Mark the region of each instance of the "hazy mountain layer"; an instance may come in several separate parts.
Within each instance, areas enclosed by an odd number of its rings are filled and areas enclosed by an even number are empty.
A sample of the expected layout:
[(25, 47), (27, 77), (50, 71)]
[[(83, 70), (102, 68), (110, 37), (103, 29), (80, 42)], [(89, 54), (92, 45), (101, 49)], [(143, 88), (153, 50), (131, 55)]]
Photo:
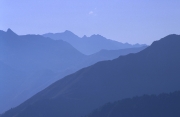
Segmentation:
[(120, 49), (131, 48), (144, 46), (146, 45), (142, 45), (138, 44), (133, 45), (126, 43), (121, 43), (113, 40), (107, 39), (104, 37), (100, 35), (93, 35), (89, 37), (85, 36), (84, 36), (81, 38), (69, 31), (66, 31), (62, 33), (48, 33), (43, 35), (43, 36), (53, 38), (51, 39), (58, 40), (63, 40), (69, 43), (73, 46), (78, 50), (83, 53), (87, 55), (93, 54), (103, 49), (110, 50), (115, 50)]
[(82, 54), (69, 44), (67, 42), (60, 40), (55, 41), (49, 38), (46, 38), (42, 36), (38, 35), (29, 35), (19, 36), (17, 35), (9, 29), (8, 31), (1, 34), (0, 39), (1, 47), (0, 45), (1, 51), (0, 57), (2, 61), (6, 63), (10, 66), (16, 69), (24, 71), (27, 70), (32, 71), (46, 69), (44, 68), (49, 69), (55, 71), (60, 71), (70, 68), (68, 67), (76, 66), (77, 62), (86, 56)]
[(116, 59), (97, 63), (89, 67), (85, 68), (58, 81), (54, 83), (44, 90), (40, 92), (19, 106), (13, 109), (2, 115), (2, 117), (30, 117), (34, 116), (39, 117), (47, 117), (51, 116), (56, 117), (62, 116), (63, 117), (79, 117), (87, 114), (96, 108), (108, 102), (130, 97), (146, 94), (158, 94), (164, 92), (170, 92), (180, 90), (180, 84), (179, 86), (180, 78), (180, 52), (179, 54), (180, 46), (180, 35), (170, 35), (158, 41), (154, 41), (152, 45), (140, 52), (135, 54), (130, 54), (125, 56), (121, 56)]

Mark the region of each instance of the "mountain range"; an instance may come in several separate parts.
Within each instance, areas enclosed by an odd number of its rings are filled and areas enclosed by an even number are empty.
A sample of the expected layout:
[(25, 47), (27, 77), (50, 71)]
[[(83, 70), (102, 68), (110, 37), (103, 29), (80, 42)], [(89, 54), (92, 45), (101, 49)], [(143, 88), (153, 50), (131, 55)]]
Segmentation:
[(180, 84), (179, 86), (180, 78), (180, 52), (179, 54), (180, 46), (180, 36), (173, 34), (174, 35), (169, 35), (163, 38), (158, 41), (153, 42), (150, 46), (143, 50), (137, 53), (125, 55), (112, 60), (103, 61), (82, 69), (57, 81), (42, 91), (38, 93), (17, 107), (12, 109), (1, 115), (1, 117), (47, 117), (51, 116), (56, 117), (62, 116), (63, 117), (78, 117), (86, 115), (96, 108), (101, 106), (106, 103), (136, 96), (147, 94), (159, 94), (164, 92), (167, 93), (178, 90), (180, 90)]
[(144, 44), (138, 44), (132, 45), (127, 43), (123, 43), (108, 39), (98, 34), (99, 35), (93, 35), (89, 37), (85, 36), (84, 36), (81, 38), (76, 35), (70, 31), (66, 30), (65, 32), (61, 33), (49, 33), (43, 34), (44, 37), (48, 37), (53, 39), (56, 40), (61, 40), (65, 41), (69, 43), (78, 50), (84, 54), (87, 55), (93, 54), (100, 51), (104, 49), (107, 50), (113, 50), (129, 48), (133, 48), (137, 47), (148, 46)]
[(138, 48), (132, 48), (120, 50), (104, 50), (88, 56), (83, 54), (76, 49), (68, 43), (62, 40), (54, 40), (50, 38), (44, 37), (40, 35), (18, 35), (10, 29), (6, 31), (0, 31), (0, 90), (1, 88), (0, 94), (0, 98), (1, 102), (0, 107), (0, 113), (4, 112), (5, 110), (9, 109), (18, 105), (46, 87), (65, 76), (70, 74), (82, 68), (93, 64), (99, 61), (113, 59), (118, 57), (121, 55), (125, 55), (131, 53), (135, 53), (140, 51), (147, 47)]

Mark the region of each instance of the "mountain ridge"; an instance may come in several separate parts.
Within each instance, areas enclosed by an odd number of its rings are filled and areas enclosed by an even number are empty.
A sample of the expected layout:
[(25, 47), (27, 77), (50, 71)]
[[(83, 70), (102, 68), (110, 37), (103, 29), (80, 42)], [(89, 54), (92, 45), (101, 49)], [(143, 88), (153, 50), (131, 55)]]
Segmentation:
[(103, 49), (112, 50), (120, 49), (131, 48), (144, 46), (148, 46), (146, 45), (142, 44), (136, 44), (132, 45), (127, 43), (122, 43), (114, 40), (108, 39), (98, 34), (96, 36), (95, 34), (88, 37), (84, 35), (83, 37), (79, 37), (70, 31), (66, 31), (62, 33), (47, 33), (42, 35), (45, 37), (49, 37), (55, 40), (59, 40), (60, 39), (65, 41), (69, 43), (76, 48), (81, 52), (87, 55), (93, 54)]
[[(171, 35), (165, 37), (160, 40), (155, 42), (150, 46), (136, 54), (129, 54), (125, 56), (121, 56), (116, 59), (107, 61), (99, 62), (91, 66), (84, 68), (73, 74), (67, 76), (51, 85), (28, 100), (17, 107), (3, 114), (2, 117), (10, 117), (16, 115), (15, 117), (36, 116), (40, 113), (44, 113), (40, 116), (46, 117), (51, 115), (56, 116), (77, 117), (82, 116), (87, 114), (94, 109), (108, 102), (114, 101), (125, 98), (147, 94), (158, 94), (164, 92), (168, 93), (169, 92), (177, 90), (180, 90), (179, 82), (180, 72), (179, 73), (180, 65), (180, 52), (179, 54), (180, 46), (180, 35)], [(50, 109), (54, 107), (54, 110)], [(38, 111), (35, 110), (38, 109)]]

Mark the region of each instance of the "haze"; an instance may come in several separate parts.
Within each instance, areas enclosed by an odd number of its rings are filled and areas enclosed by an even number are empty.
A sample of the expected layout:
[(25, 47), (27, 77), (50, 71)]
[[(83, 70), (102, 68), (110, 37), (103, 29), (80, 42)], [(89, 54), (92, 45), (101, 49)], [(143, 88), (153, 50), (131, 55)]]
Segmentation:
[(79, 0), (34, 0), (27, 1), (23, 0), (0, 0), (0, 30), (6, 30), (9, 28), (21, 35), (28, 34), (42, 34), (50, 32), (50, 31), (54, 33), (60, 32), (64, 32), (65, 30), (69, 30), (81, 37), (85, 35), (89, 36), (93, 34), (98, 34), (102, 35), (106, 38), (116, 40), (120, 42), (127, 42), (132, 44), (139, 43), (151, 44), (155, 40), (159, 39), (169, 34), (179, 34), (180, 22), (179, 24), (180, 16), (180, 1), (176, 0), (170, 0), (172, 1), (164, 0), (154, 1), (144, 0), (140, 0), (136, 1), (132, 0), (110, 0), (112, 1), (104, 0), (93, 0), (89, 1)]

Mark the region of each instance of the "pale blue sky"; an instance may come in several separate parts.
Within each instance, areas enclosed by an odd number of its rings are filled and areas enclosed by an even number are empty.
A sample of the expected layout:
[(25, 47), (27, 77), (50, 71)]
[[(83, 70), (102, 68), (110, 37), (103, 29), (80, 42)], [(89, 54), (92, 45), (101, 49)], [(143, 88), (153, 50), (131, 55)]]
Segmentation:
[(180, 34), (180, 0), (91, 0), (87, 1), (83, 0), (0, 0), (0, 30), (7, 30), (7, 28), (10, 28), (18, 34), (41, 34), (49, 32), (57, 33), (58, 32), (64, 32), (65, 30), (69, 30), (81, 37), (85, 35), (89, 36), (93, 34), (99, 34), (104, 36), (104, 37), (122, 42), (137, 43), (143, 43), (150, 44), (155, 40), (157, 40), (169, 34)]

